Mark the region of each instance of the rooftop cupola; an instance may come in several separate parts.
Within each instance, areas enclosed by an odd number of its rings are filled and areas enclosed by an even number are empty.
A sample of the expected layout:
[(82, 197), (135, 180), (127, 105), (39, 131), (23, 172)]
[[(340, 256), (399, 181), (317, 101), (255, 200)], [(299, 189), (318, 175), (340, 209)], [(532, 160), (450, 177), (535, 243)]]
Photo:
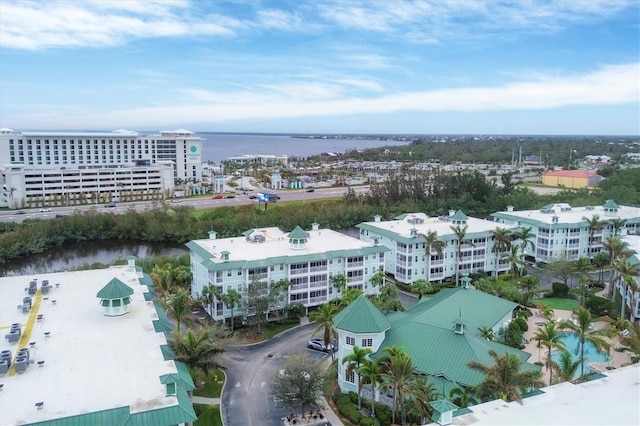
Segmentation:
[(208, 233), (209, 237), (209, 239), (214, 240), (216, 239), (217, 235), (216, 231), (212, 230), (211, 229)]
[(462, 318), (461, 309), (459, 317), (454, 320), (454, 325), (453, 329), (456, 334), (460, 334), (463, 335), (465, 330), (465, 327), (466, 323)]
[(466, 225), (467, 223), (468, 218), (460, 209), (453, 214), (451, 216), (451, 221), (453, 225)]
[(303, 230), (300, 226), (296, 226), (294, 230), (289, 233), (289, 240), (291, 249), (296, 250), (301, 250), (306, 248), (309, 236), (308, 233)]
[(97, 294), (97, 297), (101, 299), (101, 306), (103, 307), (105, 316), (120, 316), (128, 313), (131, 300), (130, 296), (133, 294), (133, 289), (118, 279), (114, 277), (110, 282), (103, 287)]
[(452, 403), (446, 400), (437, 400), (429, 403), (433, 409), (433, 413), (432, 417), (435, 422), (439, 425), (443, 426), (448, 425), (452, 423), (453, 412), (459, 408), (459, 407)]
[(221, 251), (221, 258), (224, 262), (229, 261), (230, 252), (225, 250), (223, 251)]
[(617, 215), (619, 209), (619, 205), (617, 203), (610, 199), (605, 202), (603, 206), (603, 209), (606, 216), (613, 216)]

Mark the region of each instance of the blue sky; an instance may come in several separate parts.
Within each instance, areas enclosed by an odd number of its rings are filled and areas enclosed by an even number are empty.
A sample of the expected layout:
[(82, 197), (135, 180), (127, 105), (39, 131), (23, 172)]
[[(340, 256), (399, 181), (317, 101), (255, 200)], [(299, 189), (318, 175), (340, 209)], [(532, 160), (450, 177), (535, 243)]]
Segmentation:
[(24, 1), (0, 0), (0, 126), (16, 129), (104, 129), (161, 130), (181, 127), (196, 131), (296, 133), (511, 134), (597, 134), (640, 135), (640, 0), (538, 0), (486, 1), (482, 0), (368, 1), (349, 0), (209, 1), (166, 0), (162, 1)]

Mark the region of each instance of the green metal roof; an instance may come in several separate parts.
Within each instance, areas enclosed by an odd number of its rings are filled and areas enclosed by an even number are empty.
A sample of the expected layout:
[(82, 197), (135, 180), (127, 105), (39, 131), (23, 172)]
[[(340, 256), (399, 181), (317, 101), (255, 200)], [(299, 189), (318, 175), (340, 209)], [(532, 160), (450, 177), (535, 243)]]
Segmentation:
[(29, 423), (29, 425), (45, 426), (85, 426), (89, 425), (112, 426), (171, 426), (183, 423), (194, 422), (197, 418), (193, 406), (186, 390), (178, 386), (176, 397), (177, 403), (173, 405), (156, 409), (140, 412), (130, 413), (130, 406), (120, 407), (112, 409), (66, 417), (41, 422)]
[(468, 216), (461, 210), (457, 210), (454, 214), (455, 215), (451, 216), (452, 221), (458, 221), (465, 222), (468, 220)]
[(404, 321), (407, 315), (413, 321), (450, 330), (455, 320), (460, 317), (464, 320), (467, 330), (475, 334), (480, 326), (494, 327), (498, 322), (516, 307), (516, 303), (473, 289), (457, 288), (442, 289), (432, 297), (424, 298), (418, 303), (414, 305), (403, 314), (396, 317)]
[(437, 400), (429, 403), (433, 408), (435, 410), (441, 413), (443, 413), (449, 411), (453, 411), (459, 408), (458, 406), (454, 404), (447, 400)]
[(307, 239), (309, 236), (307, 232), (303, 230), (300, 226), (296, 226), (296, 228), (289, 233), (289, 239)]
[[(386, 336), (381, 347), (396, 346), (403, 348), (411, 357), (418, 372), (432, 376), (440, 376), (464, 386), (473, 386), (483, 381), (485, 375), (469, 368), (467, 364), (471, 359), (487, 365), (493, 365), (493, 360), (488, 352), (491, 348), (501, 355), (508, 352), (517, 354), (523, 362), (529, 358), (530, 354), (498, 343), (485, 340), (475, 335), (475, 332), (469, 331), (464, 334), (458, 334), (451, 330), (410, 321), (404, 324), (393, 324), (390, 330), (386, 332)], [(537, 366), (525, 363), (522, 370), (539, 369)]]
[(176, 356), (175, 352), (174, 351), (171, 347), (171, 346), (167, 344), (165, 345), (160, 345), (160, 347), (164, 360), (173, 360)]
[(604, 209), (618, 209), (619, 207), (619, 205), (613, 200), (609, 199), (608, 201), (607, 199), (603, 206)]
[(194, 383), (190, 373), (188, 367), (184, 362), (180, 361), (174, 361), (177, 370), (181, 385), (188, 391), (194, 390), (196, 387)]
[(167, 316), (165, 311), (159, 303), (155, 299), (153, 302), (158, 318), (157, 320), (152, 320), (155, 332), (169, 332), (172, 330), (172, 326)]
[(339, 329), (356, 333), (378, 333), (390, 329), (390, 323), (380, 311), (362, 294), (357, 299), (336, 315), (333, 320), (334, 325)]
[(133, 294), (133, 289), (118, 279), (114, 278), (108, 283), (100, 290), (98, 292), (96, 296), (102, 299), (120, 299), (129, 296)]

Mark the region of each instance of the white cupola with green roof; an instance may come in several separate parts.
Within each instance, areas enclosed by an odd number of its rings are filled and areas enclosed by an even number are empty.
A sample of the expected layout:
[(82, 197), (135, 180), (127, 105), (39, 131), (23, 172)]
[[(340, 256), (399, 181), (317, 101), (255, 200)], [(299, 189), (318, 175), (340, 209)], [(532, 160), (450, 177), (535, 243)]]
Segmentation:
[(103, 308), (105, 316), (120, 316), (128, 313), (131, 300), (130, 296), (133, 294), (133, 289), (118, 279), (114, 278), (100, 290), (98, 292), (96, 296), (101, 299), (100, 303)]
[(606, 216), (614, 216), (618, 214), (619, 209), (619, 205), (614, 201), (610, 199), (604, 203), (603, 208), (604, 212)]
[(450, 219), (453, 225), (462, 225), (460, 226), (466, 225), (468, 220), (468, 216), (463, 212), (461, 210), (457, 210), (454, 214), (451, 215)]
[(291, 249), (296, 250), (301, 250), (306, 248), (309, 236), (308, 233), (303, 230), (300, 226), (296, 226), (294, 230), (290, 232), (288, 236)]

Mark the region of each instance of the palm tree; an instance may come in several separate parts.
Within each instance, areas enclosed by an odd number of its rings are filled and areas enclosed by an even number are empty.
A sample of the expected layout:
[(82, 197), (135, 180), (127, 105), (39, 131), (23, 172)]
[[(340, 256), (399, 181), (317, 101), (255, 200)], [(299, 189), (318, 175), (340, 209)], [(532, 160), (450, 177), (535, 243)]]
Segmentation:
[(527, 275), (521, 278), (518, 282), (519, 287), (524, 290), (523, 304), (528, 306), (530, 301), (532, 297), (538, 290), (541, 281), (539, 278), (532, 275)]
[[(600, 352), (604, 351), (609, 352), (611, 345), (603, 338), (612, 336), (612, 331), (609, 329), (594, 329), (593, 325), (595, 321), (590, 312), (590, 311), (582, 307), (578, 307), (577, 314), (577, 324), (570, 321), (564, 321), (560, 324), (562, 329), (567, 329), (577, 334), (580, 344), (580, 355), (582, 359), (584, 356), (585, 342), (589, 342)], [(584, 376), (584, 362), (581, 365), (581, 376)]]
[[(634, 255), (634, 252), (628, 249), (627, 244), (618, 237), (608, 237), (606, 241), (602, 243), (604, 247), (609, 253), (609, 263), (612, 269), (614, 267), (614, 263), (616, 259), (625, 258)], [(614, 296), (614, 293), (615, 273), (609, 283), (608, 296), (609, 300), (613, 300)]]
[(427, 424), (427, 420), (432, 416), (433, 409), (429, 402), (440, 399), (440, 394), (433, 385), (425, 376), (414, 375), (414, 377), (409, 386), (409, 394), (411, 397), (413, 402), (413, 406), (420, 418), (420, 424)]
[(572, 382), (579, 366), (580, 366), (584, 358), (579, 358), (574, 361), (570, 352), (566, 350), (563, 350), (559, 362), (553, 362), (552, 368), (557, 372), (558, 382)]
[(617, 237), (618, 233), (626, 223), (626, 219), (618, 218), (614, 218), (609, 220), (609, 222), (612, 227), (614, 231), (614, 237)]
[(229, 289), (222, 297), (222, 301), (231, 312), (231, 322), (230, 320), (231, 331), (235, 330), (234, 329), (234, 308), (239, 305), (242, 297), (241, 293), (233, 289)]
[(609, 255), (604, 251), (600, 251), (595, 255), (593, 259), (593, 263), (594, 267), (598, 268), (599, 274), (598, 278), (598, 282), (602, 284), (603, 283), (604, 269), (605, 266), (609, 265)]
[(519, 268), (523, 263), (520, 255), (518, 251), (518, 246), (512, 245), (509, 252), (501, 254), (501, 258), (504, 260), (508, 260), (510, 264), (510, 270), (509, 272), (512, 279), (515, 279)]
[(481, 395), (492, 396), (499, 395), (504, 397), (508, 400), (513, 400), (521, 402), (521, 388), (540, 387), (544, 385), (540, 380), (541, 374), (540, 370), (520, 372), (522, 362), (518, 355), (508, 352), (501, 356), (492, 349), (488, 351), (494, 362), (490, 367), (474, 360), (467, 362), (468, 367), (485, 375), (485, 380), (476, 386), (477, 392)]
[(180, 333), (181, 325), (181, 321), (183, 321), (189, 312), (191, 305), (188, 294), (185, 290), (181, 288), (177, 288), (173, 294), (169, 298), (167, 302), (167, 308), (169, 312), (173, 316), (177, 323), (177, 332)]
[(463, 227), (459, 225), (454, 226), (450, 227), (456, 235), (456, 270), (455, 281), (457, 287), (459, 284), (459, 278), (461, 255), (462, 247), (464, 239), (466, 235), (468, 228), (468, 224)]
[(498, 274), (498, 264), (502, 254), (511, 248), (512, 236), (511, 231), (505, 228), (499, 228), (499, 227), (494, 230), (490, 231), (494, 242), (491, 251), (496, 254), (495, 265), (495, 276), (499, 275)]
[(383, 386), (386, 389), (393, 388), (394, 396), (394, 406), (392, 412), (392, 420), (395, 424), (396, 410), (399, 404), (402, 424), (406, 423), (405, 399), (407, 394), (410, 394), (410, 388), (414, 373), (415, 368), (409, 355), (403, 352), (390, 358), (385, 372), (383, 375), (385, 380)]
[(210, 329), (205, 327), (195, 331), (189, 330), (183, 335), (176, 331), (168, 342), (176, 354), (176, 360), (183, 361), (192, 369), (201, 369), (207, 375), (212, 368), (221, 368), (217, 361), (217, 356), (221, 354), (225, 351), (223, 347), (220, 343), (220, 339), (213, 339), (212, 333)]
[[(611, 281), (613, 283), (619, 280), (622, 285), (622, 296), (620, 317), (625, 319), (626, 296), (630, 285), (636, 288), (636, 277), (640, 276), (640, 262), (635, 262), (631, 264), (626, 258), (619, 258), (614, 260), (614, 275)], [(633, 300), (631, 300), (632, 313), (633, 315)], [(633, 316), (631, 320), (633, 321)]]
[(414, 281), (412, 285), (411, 286), (411, 290), (413, 293), (417, 293), (419, 295), (419, 299), (421, 299), (423, 295), (433, 292), (433, 287), (427, 280), (423, 279), (419, 279), (415, 281)]
[(540, 308), (540, 312), (543, 317), (548, 321), (552, 321), (554, 318), (554, 312), (553, 308), (549, 305), (542, 305)]
[(525, 251), (529, 245), (533, 251), (535, 249), (535, 245), (532, 239), (536, 236), (532, 231), (532, 227), (524, 227), (512, 234), (514, 240), (519, 240), (520, 242), (519, 246), (521, 255), (521, 269), (524, 268), (525, 260), (524, 262)]
[(532, 339), (548, 349), (547, 356), (545, 364), (546, 368), (550, 375), (549, 381), (549, 385), (553, 385), (553, 361), (551, 357), (551, 351), (554, 349), (559, 349), (566, 350), (564, 343), (560, 340), (561, 336), (556, 321), (546, 321), (544, 325), (537, 330)]
[(595, 232), (601, 230), (604, 226), (604, 222), (600, 221), (599, 215), (595, 214), (590, 219), (585, 217), (581, 218), (586, 221), (589, 228), (589, 235), (588, 246), (587, 246), (589, 258), (591, 258), (591, 251), (592, 253), (591, 247), (593, 244), (593, 236)]
[[(323, 341), (326, 348), (329, 348), (331, 343), (331, 337), (336, 334), (333, 324), (333, 319), (339, 310), (333, 305), (328, 303), (324, 303), (316, 310), (310, 313), (309, 318), (310, 321), (319, 323), (314, 331), (314, 335), (317, 331), (323, 330)], [(332, 361), (334, 352), (330, 351), (332, 355)]]
[(215, 302), (219, 296), (217, 289), (214, 285), (203, 286), (202, 293), (200, 298), (200, 302), (208, 308), (210, 317), (213, 318), (213, 306)]
[(493, 341), (495, 337), (494, 332), (492, 328), (487, 326), (482, 326), (478, 328), (479, 336), (488, 341)]
[(362, 378), (358, 372), (363, 363), (367, 359), (368, 355), (372, 353), (372, 350), (367, 348), (361, 348), (357, 346), (353, 346), (353, 352), (346, 356), (342, 360), (342, 364), (347, 363), (347, 369), (346, 371), (348, 375), (354, 372), (358, 375), (357, 391), (358, 389), (358, 410), (362, 409), (361, 408), (361, 400)]
[(456, 387), (450, 390), (449, 395), (451, 399), (451, 402), (461, 408), (465, 408), (470, 405), (474, 405), (478, 403), (472, 388), (463, 386), (461, 387)]
[(429, 260), (433, 251), (440, 257), (442, 257), (446, 244), (444, 241), (439, 240), (438, 236), (437, 231), (428, 231), (427, 234), (418, 234), (425, 239), (425, 254)]
[(366, 378), (371, 385), (372, 389), (371, 398), (371, 417), (375, 419), (375, 397), (379, 386), (383, 381), (384, 366), (377, 360), (364, 359), (362, 366), (358, 370), (358, 375)]

